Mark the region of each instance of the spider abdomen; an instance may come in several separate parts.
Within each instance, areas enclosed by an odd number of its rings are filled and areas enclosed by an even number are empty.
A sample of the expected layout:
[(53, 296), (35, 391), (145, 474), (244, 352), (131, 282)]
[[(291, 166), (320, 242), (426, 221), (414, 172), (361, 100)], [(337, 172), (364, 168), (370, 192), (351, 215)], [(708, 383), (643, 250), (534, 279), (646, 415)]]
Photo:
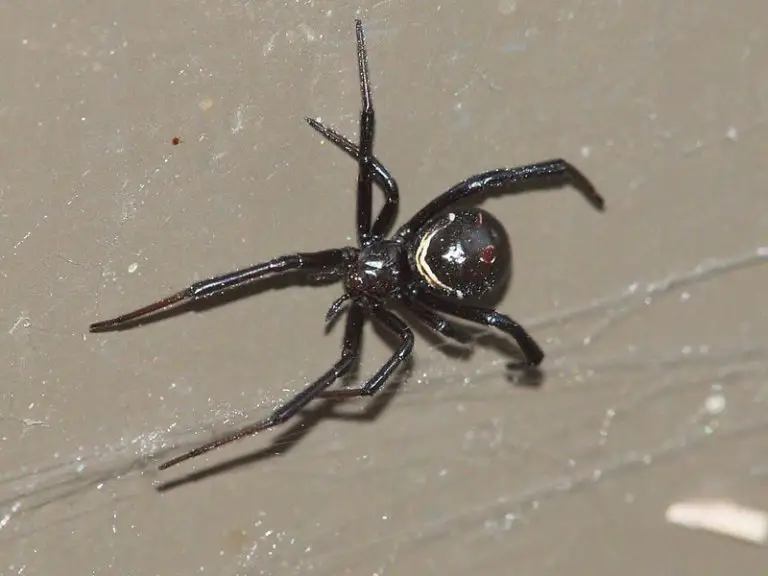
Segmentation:
[(429, 222), (417, 236), (411, 249), (411, 266), (428, 288), (445, 297), (471, 304), (481, 304), (499, 296), (510, 276), (512, 264), (511, 246), (503, 225), (489, 213), (480, 209), (470, 209), (447, 211)]

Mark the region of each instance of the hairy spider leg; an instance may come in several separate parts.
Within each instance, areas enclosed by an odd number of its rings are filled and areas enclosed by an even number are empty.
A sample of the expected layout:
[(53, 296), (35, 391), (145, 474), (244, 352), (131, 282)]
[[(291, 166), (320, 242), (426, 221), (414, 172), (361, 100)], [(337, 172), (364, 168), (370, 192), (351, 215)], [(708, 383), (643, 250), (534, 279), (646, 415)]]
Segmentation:
[(354, 388), (343, 388), (331, 390), (323, 390), (317, 395), (327, 398), (344, 398), (364, 396), (371, 396), (381, 389), (387, 382), (394, 371), (400, 365), (411, 355), (414, 342), (414, 334), (405, 322), (392, 312), (375, 303), (366, 307), (366, 312), (377, 320), (401, 339), (401, 343), (395, 352), (387, 361), (362, 387)]
[(507, 316), (493, 310), (450, 302), (421, 292), (419, 299), (422, 304), (438, 311), (482, 325), (495, 328), (511, 336), (516, 342), (525, 356), (527, 365), (533, 367), (540, 365), (544, 357), (544, 353), (540, 347), (521, 325)]
[[(371, 156), (372, 179), (381, 188), (385, 197), (384, 204), (371, 229), (370, 235), (371, 239), (379, 239), (388, 235), (397, 214), (399, 199), (399, 188), (397, 182), (387, 169), (375, 156)], [(344, 151), (357, 162), (359, 158), (359, 150), (358, 146), (341, 134), (333, 129), (312, 118), (307, 117), (306, 120), (309, 125), (332, 143)]]
[(191, 304), (212, 296), (220, 294), (232, 289), (246, 286), (266, 276), (294, 271), (321, 272), (326, 273), (336, 270), (341, 271), (344, 265), (353, 257), (356, 249), (342, 248), (282, 256), (253, 266), (194, 283), (187, 288), (168, 297), (120, 316), (91, 324), (89, 329), (92, 333), (117, 329), (136, 324), (156, 314)]
[(521, 183), (525, 185), (501, 191), (506, 194), (519, 194), (539, 189), (564, 187), (570, 185), (577, 189), (596, 210), (602, 211), (604, 207), (604, 200), (585, 176), (573, 166), (563, 159), (556, 159), (509, 169), (497, 169), (472, 176), (454, 186), (431, 201), (419, 211), (394, 234), (397, 237), (409, 240), (432, 218), (455, 203), (470, 196), (480, 194), (489, 194), (491, 189), (507, 184)]
[(358, 240), (361, 247), (367, 245), (370, 241), (372, 210), (372, 195), (371, 158), (373, 154), (373, 146), (375, 126), (375, 120), (371, 92), (368, 79), (368, 66), (364, 35), (361, 21), (358, 18), (355, 22), (356, 30), (358, 69), (362, 106), (360, 116), (357, 196), (357, 216)]
[(349, 308), (347, 318), (341, 354), (340, 358), (331, 369), (288, 401), (274, 410), (268, 417), (201, 446), (161, 464), (158, 469), (163, 470), (232, 442), (251, 436), (280, 424), (291, 418), (339, 378), (350, 372), (358, 360), (360, 348), (363, 322), (364, 318), (362, 308), (358, 305), (353, 303)]

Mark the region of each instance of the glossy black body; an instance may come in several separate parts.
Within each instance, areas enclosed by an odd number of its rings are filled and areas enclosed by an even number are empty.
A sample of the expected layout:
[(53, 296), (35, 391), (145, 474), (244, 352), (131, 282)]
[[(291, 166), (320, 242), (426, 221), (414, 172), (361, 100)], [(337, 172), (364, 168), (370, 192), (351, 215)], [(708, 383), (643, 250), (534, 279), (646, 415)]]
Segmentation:
[(420, 230), (410, 244), (408, 248), (410, 268), (417, 273), (424, 288), (441, 297), (455, 302), (470, 305), (482, 305), (496, 300), (507, 285), (512, 271), (512, 251), (506, 231), (501, 223), (487, 211), (473, 208), (461, 210), (449, 210), (436, 217)]
[(402, 242), (385, 240), (368, 243), (357, 251), (345, 275), (344, 282), (345, 291), (353, 298), (373, 298), (383, 303), (392, 298), (398, 298), (403, 291), (410, 283), (413, 277), (408, 268), (407, 252)]
[[(542, 350), (521, 325), (505, 315), (481, 304), (504, 288), (511, 272), (511, 248), (503, 225), (486, 211), (458, 206), (465, 199), (480, 199), (491, 192), (513, 194), (535, 189), (574, 186), (597, 210), (603, 210), (603, 199), (580, 172), (564, 160), (557, 159), (514, 168), (493, 170), (469, 177), (433, 199), (389, 237), (399, 202), (399, 188), (394, 178), (373, 154), (375, 119), (369, 83), (366, 50), (361, 22), (356, 20), (358, 66), (362, 105), (358, 145), (315, 119), (307, 118), (309, 125), (357, 161), (357, 246), (288, 255), (195, 283), (180, 292), (129, 313), (90, 325), (93, 332), (125, 328), (172, 309), (190, 306), (212, 296), (249, 285), (262, 278), (289, 272), (303, 272), (312, 277), (341, 280), (345, 293), (332, 304), (325, 317), (329, 322), (346, 311), (346, 324), (340, 357), (328, 371), (262, 420), (199, 447), (160, 465), (161, 470), (226, 444), (285, 422), (315, 398), (366, 396), (374, 394), (384, 386), (395, 369), (411, 354), (414, 340), (412, 329), (389, 306), (393, 301), (409, 309), (415, 317), (446, 338), (464, 342), (464, 336), (445, 316), (450, 316), (497, 329), (515, 339), (525, 358), (524, 366), (537, 367), (545, 357)], [(396, 351), (380, 369), (360, 387), (327, 390), (337, 379), (350, 372), (358, 364), (363, 323), (367, 317), (392, 332), (400, 341)], [(373, 183), (384, 193), (384, 206), (374, 221), (372, 213)]]

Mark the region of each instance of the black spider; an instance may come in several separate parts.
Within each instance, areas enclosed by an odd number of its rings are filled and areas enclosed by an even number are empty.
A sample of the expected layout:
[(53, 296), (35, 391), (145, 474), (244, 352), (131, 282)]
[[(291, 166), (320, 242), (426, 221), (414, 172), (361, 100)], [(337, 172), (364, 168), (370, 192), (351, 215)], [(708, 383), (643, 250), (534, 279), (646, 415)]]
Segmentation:
[[(466, 338), (442, 314), (496, 328), (513, 337), (523, 352), (526, 366), (537, 367), (545, 354), (525, 329), (512, 319), (480, 304), (506, 284), (511, 270), (511, 248), (502, 224), (483, 209), (454, 207), (459, 201), (480, 196), (491, 188), (506, 186), (501, 192), (519, 193), (527, 189), (575, 186), (598, 211), (603, 209), (604, 201), (587, 179), (562, 158), (510, 169), (499, 169), (472, 176), (432, 200), (388, 239), (399, 201), (397, 182), (373, 154), (374, 114), (368, 78), (367, 57), (361, 21), (356, 20), (357, 53), (362, 104), (359, 132), (359, 146), (317, 120), (306, 118), (310, 126), (358, 161), (357, 204), (357, 235), (360, 248), (348, 247), (283, 256), (244, 269), (194, 283), (185, 290), (137, 310), (90, 326), (92, 332), (123, 328), (158, 313), (190, 304), (254, 282), (266, 276), (295, 271), (343, 281), (345, 293), (332, 304), (325, 318), (329, 323), (346, 308), (347, 316), (341, 357), (330, 370), (263, 419), (160, 465), (162, 470), (225, 444), (286, 422), (316, 397), (370, 396), (380, 390), (392, 373), (411, 353), (415, 336), (407, 324), (386, 306), (397, 301), (440, 335), (463, 343)], [(400, 338), (400, 345), (394, 354), (362, 387), (327, 390), (338, 378), (351, 372), (358, 361), (362, 327), (365, 315), (377, 321)], [(386, 200), (376, 220), (372, 222), (372, 182), (382, 188)]]

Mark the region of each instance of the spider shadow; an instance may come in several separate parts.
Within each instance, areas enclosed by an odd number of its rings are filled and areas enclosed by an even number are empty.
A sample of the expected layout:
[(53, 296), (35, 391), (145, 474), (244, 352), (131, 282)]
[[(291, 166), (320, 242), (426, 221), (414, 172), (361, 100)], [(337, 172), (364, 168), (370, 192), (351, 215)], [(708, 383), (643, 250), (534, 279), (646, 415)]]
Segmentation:
[[(337, 398), (318, 398), (314, 407), (310, 405), (299, 413), (286, 429), (273, 438), (269, 445), (259, 450), (160, 484), (155, 489), (161, 493), (226, 472), (286, 454), (292, 449), (320, 423), (328, 419), (369, 423), (375, 421), (388, 406), (413, 371), (412, 356), (401, 366), (396, 378), (377, 394), (368, 398), (363, 398), (364, 406), (360, 412), (339, 412), (336, 407), (361, 399)], [(543, 375), (539, 369), (520, 368), (523, 354), (506, 339), (471, 326), (461, 326), (462, 331), (473, 338), (476, 345), (489, 346), (508, 357), (519, 359), (508, 364), (507, 379), (515, 385), (527, 388), (536, 388), (542, 385)], [(469, 360), (475, 347), (447, 341), (416, 320), (411, 325), (416, 333), (435, 345), (440, 344), (444, 353), (456, 360)], [(374, 323), (374, 332), (392, 348), (397, 346), (399, 340), (392, 334)], [(359, 363), (353, 372), (346, 375), (341, 382), (341, 386), (345, 387), (359, 381)], [(402, 315), (411, 316), (405, 310)]]
[[(269, 445), (257, 451), (160, 484), (155, 488), (159, 492), (164, 492), (235, 469), (288, 453), (295, 446), (323, 420), (333, 418), (347, 421), (374, 422), (387, 407), (412, 371), (412, 358), (408, 358), (394, 379), (376, 395), (363, 399), (365, 404), (363, 410), (355, 413), (336, 411), (339, 405), (349, 403), (351, 399), (337, 398), (318, 398), (313, 406), (305, 408), (286, 429), (273, 438)], [(506, 337), (488, 333), (486, 329), (461, 324), (461, 331), (471, 338), (473, 345), (465, 345), (448, 340), (431, 330), (412, 315), (406, 308), (400, 311), (417, 334), (435, 346), (440, 346), (441, 352), (456, 360), (468, 361), (477, 345), (489, 346), (505, 357), (516, 359), (508, 365), (508, 379), (516, 385), (531, 388), (541, 386), (543, 373), (536, 369), (521, 369), (523, 355)], [(161, 312), (121, 327), (116, 330), (129, 329), (170, 318), (188, 311), (201, 312), (247, 297), (292, 286), (320, 286), (338, 282), (338, 278), (310, 276), (298, 272), (263, 279), (257, 284), (234, 289), (199, 302)], [(393, 350), (399, 344), (398, 337), (373, 322), (374, 330)], [(341, 387), (348, 386), (358, 380), (358, 366), (341, 380)], [(333, 324), (325, 326), (329, 332)]]
[[(374, 396), (361, 398), (364, 403), (363, 410), (356, 412), (337, 412), (338, 405), (348, 404), (357, 399), (343, 398), (320, 398), (315, 401), (315, 406), (307, 406), (289, 423), (287, 428), (272, 439), (269, 445), (256, 451), (162, 483), (154, 488), (162, 493), (236, 469), (286, 454), (297, 445), (321, 422), (328, 419), (369, 423), (375, 421), (388, 406), (413, 370), (411, 357), (400, 367), (395, 378)], [(375, 325), (374, 331), (391, 346), (396, 347), (398, 342), (397, 337)], [(342, 378), (341, 386), (344, 387), (359, 383), (357, 366), (354, 371)]]

